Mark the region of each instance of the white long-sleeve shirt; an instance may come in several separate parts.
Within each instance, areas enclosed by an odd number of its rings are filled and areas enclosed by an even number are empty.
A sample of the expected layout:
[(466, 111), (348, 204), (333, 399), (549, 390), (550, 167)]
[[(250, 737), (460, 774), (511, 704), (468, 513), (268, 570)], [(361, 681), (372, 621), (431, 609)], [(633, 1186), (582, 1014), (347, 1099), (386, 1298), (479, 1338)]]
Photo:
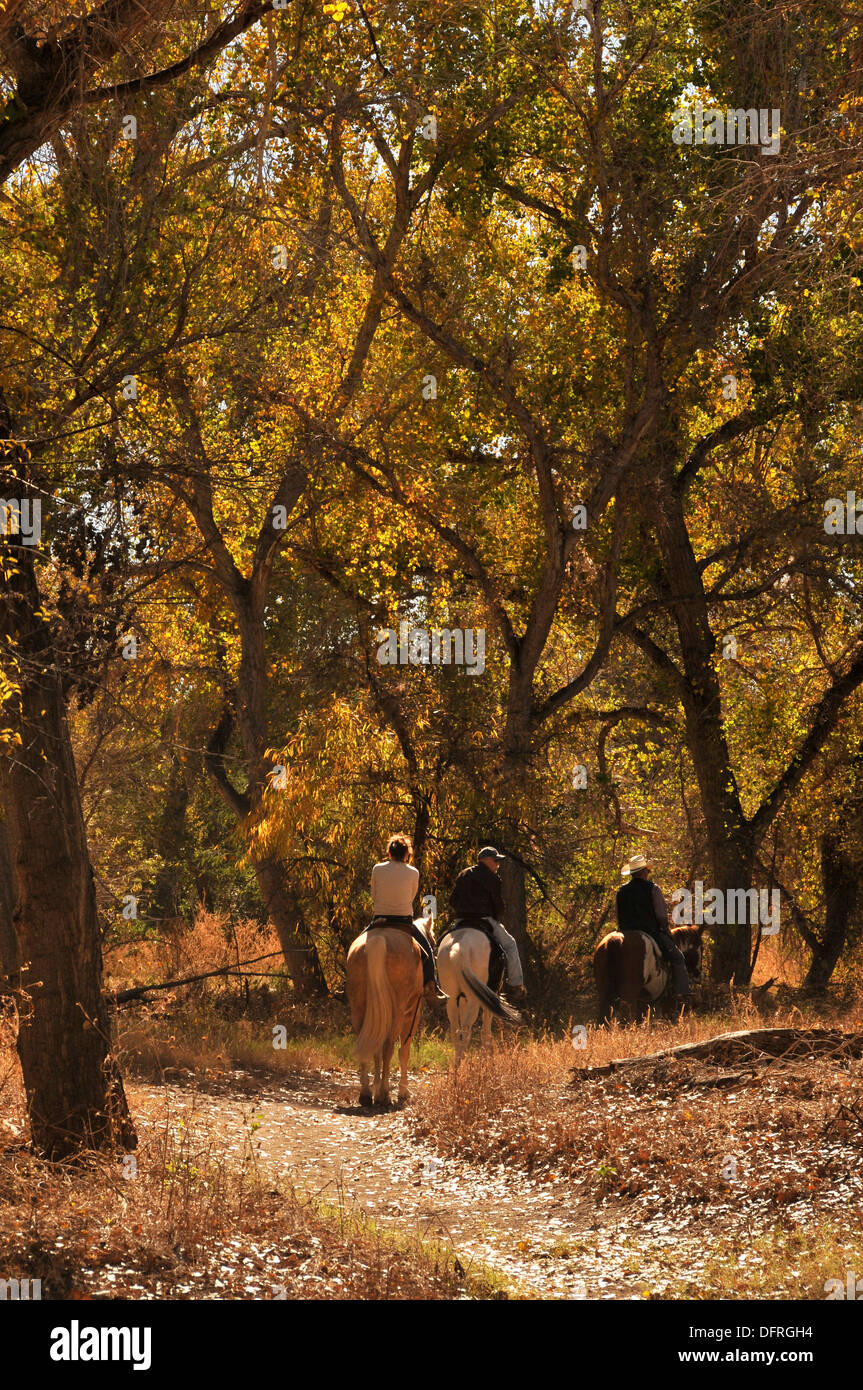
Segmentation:
[(371, 891), (374, 915), (413, 917), (413, 905), (419, 886), (419, 874), (416, 868), (404, 862), (389, 859), (375, 865), (372, 872), (371, 883)]

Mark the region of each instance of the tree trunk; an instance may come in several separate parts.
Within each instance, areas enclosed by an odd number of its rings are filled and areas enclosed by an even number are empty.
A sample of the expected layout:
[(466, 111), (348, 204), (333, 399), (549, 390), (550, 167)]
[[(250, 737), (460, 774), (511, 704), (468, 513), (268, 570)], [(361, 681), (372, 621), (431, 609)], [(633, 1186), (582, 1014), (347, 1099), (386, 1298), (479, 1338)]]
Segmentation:
[[(413, 847), (413, 862), (419, 873), (421, 885), (425, 863), (425, 852), (430, 820), (430, 805), (427, 797), (419, 790), (414, 790), (415, 815), (412, 839)], [(431, 891), (430, 886), (425, 891)]]
[(524, 806), (530, 802), (528, 782), (533, 751), (533, 696), (532, 679), (521, 662), (512, 664), (509, 681), (506, 722), (503, 741), (502, 780), (497, 799), (498, 814), (496, 818), (505, 842), (502, 847), (507, 856), (500, 868), (501, 887), (506, 908), (504, 925), (517, 942), (527, 984), (534, 989), (540, 981), (540, 955), (528, 931), (525, 864), (511, 855), (520, 851)]
[(527, 914), (526, 899), (526, 877), (523, 865), (508, 855), (500, 867), (501, 887), (506, 908), (505, 927), (516, 940), (523, 960), (528, 952)]
[(0, 976), (12, 976), (17, 972), (19, 964), (17, 950), (17, 943), (13, 926), (14, 895), (12, 881), (12, 873), (8, 847), (8, 840), (5, 823), (0, 819)]
[(156, 852), (160, 865), (155, 877), (150, 900), (150, 915), (162, 921), (175, 919), (178, 915), (178, 905), (180, 894), (180, 875), (178, 863), (187, 840), (186, 819), (190, 793), (181, 758), (174, 752), (171, 761), (171, 771), (156, 841)]
[[(742, 809), (725, 734), (720, 685), (714, 661), (716, 643), (710, 627), (708, 607), (701, 575), (688, 534), (681, 498), (668, 484), (657, 494), (657, 536), (679, 641), (683, 665), (682, 693), (686, 723), (687, 743), (698, 781), (701, 805), (708, 834), (713, 881), (710, 886), (721, 891), (750, 889), (755, 846)], [(720, 982), (747, 986), (750, 976), (751, 926), (745, 922), (714, 928), (710, 976)]]
[[(326, 983), (316, 948), (306, 925), (298, 901), (286, 881), (284, 866), (277, 860), (269, 857), (252, 855), (252, 861), (267, 917), (275, 929), (284, 952), (289, 975), (299, 996), (327, 995)], [(224, 763), (224, 753), (234, 725), (234, 715), (226, 702), (218, 725), (211, 737), (205, 755), (205, 763), (223, 799), (233, 812), (248, 842), (248, 828), (259, 801), (264, 782), (264, 760), (259, 758), (256, 762), (257, 774), (248, 791), (241, 792), (233, 784), (227, 774)]]
[(825, 900), (825, 920), (823, 932), (812, 939), (813, 953), (810, 965), (803, 984), (804, 989), (817, 994), (824, 991), (838, 962), (845, 945), (849, 923), (856, 909), (858, 900), (858, 879), (851, 856), (839, 843), (836, 836), (828, 832), (821, 836), (821, 871)]
[(254, 862), (256, 877), (264, 902), (268, 918), (276, 930), (294, 988), (299, 997), (326, 996), (328, 991), (316, 948), (310, 939), (298, 901), (286, 883), (283, 865), (276, 860), (262, 859)]
[(22, 742), (0, 761), (0, 782), (15, 889), (13, 922), (24, 983), (32, 1002), (22, 1009), (18, 1043), (34, 1149), (57, 1160), (86, 1148), (134, 1147), (136, 1141), (119, 1072), (112, 1058), (108, 1009), (102, 994), (102, 959), (93, 880), (60, 676), (53, 649), (50, 624), (39, 614), (42, 606), (31, 548), (6, 542), (6, 589), (0, 609), (0, 639), (8, 672), (19, 685), (17, 729)]

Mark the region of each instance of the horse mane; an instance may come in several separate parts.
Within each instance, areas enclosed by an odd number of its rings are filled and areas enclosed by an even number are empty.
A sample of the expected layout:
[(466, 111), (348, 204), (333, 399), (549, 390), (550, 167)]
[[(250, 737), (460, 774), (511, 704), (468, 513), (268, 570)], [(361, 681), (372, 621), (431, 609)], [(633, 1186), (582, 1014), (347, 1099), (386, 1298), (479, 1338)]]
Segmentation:
[(676, 939), (676, 943), (680, 946), (680, 941), (685, 939), (688, 944), (695, 944), (701, 935), (701, 928), (693, 925), (680, 925), (672, 928), (670, 933), (672, 938)]
[(433, 948), (436, 945), (434, 937), (433, 926), (434, 921), (433, 916), (429, 913), (428, 915), (419, 917), (414, 919), (414, 924), (425, 936)]

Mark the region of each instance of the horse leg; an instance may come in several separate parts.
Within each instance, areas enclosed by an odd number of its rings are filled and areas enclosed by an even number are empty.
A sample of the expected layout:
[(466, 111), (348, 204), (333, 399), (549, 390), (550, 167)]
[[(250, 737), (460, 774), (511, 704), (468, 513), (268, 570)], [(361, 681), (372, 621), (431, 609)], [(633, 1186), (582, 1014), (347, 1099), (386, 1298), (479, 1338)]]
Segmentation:
[(375, 1096), (375, 1104), (385, 1108), (390, 1106), (390, 1068), (394, 1047), (394, 1039), (390, 1037), (384, 1042), (381, 1063), (381, 1071), (379, 1084)]
[(372, 1095), (367, 1064), (364, 1061), (359, 1068), (360, 1091), (359, 1104), (365, 1106), (372, 1106)]
[(468, 998), (464, 993), (460, 993), (457, 999), (456, 1051), (455, 1064), (457, 1068), (463, 1059), (466, 1052), (473, 1020), (468, 1021), (470, 1002)]
[(478, 1016), (480, 1007), (478, 1002), (471, 995), (462, 1004), (460, 1012), (460, 1032), (461, 1058), (465, 1055), (469, 1045), (473, 1028)]
[(458, 1006), (454, 994), (449, 994), (446, 1006), (450, 1033), (450, 1037), (452, 1048), (458, 1060)]
[(398, 1100), (401, 1105), (409, 1102), (409, 1092), (408, 1088), (409, 1078), (409, 1063), (411, 1047), (411, 1040), (409, 1036), (406, 1041), (402, 1041), (399, 1052), (400, 1074), (398, 1094)]
[(421, 1014), (421, 997), (416, 1002), (411, 1004), (405, 1012), (403, 1017), (400, 1035), (401, 1039), (399, 1054), (400, 1074), (398, 1094), (398, 1100), (400, 1104), (409, 1102), (409, 1065), (412, 1040)]
[(621, 993), (618, 998), (617, 1003), (617, 1015), (621, 1024), (624, 1025), (633, 1021), (636, 1004), (634, 999), (628, 994)]
[(467, 995), (462, 990), (457, 990), (454, 998), (451, 994), (447, 1007), (450, 1021), (452, 1040), (455, 1053), (455, 1067), (458, 1068), (464, 1056), (469, 1036), (469, 1029), (465, 1027), (469, 1004)]
[(481, 1011), (482, 1015), (481, 1030), (481, 1047), (484, 1052), (488, 1053), (492, 1051), (493, 1044), (492, 1039), (492, 1013), (487, 1009), (483, 1008)]

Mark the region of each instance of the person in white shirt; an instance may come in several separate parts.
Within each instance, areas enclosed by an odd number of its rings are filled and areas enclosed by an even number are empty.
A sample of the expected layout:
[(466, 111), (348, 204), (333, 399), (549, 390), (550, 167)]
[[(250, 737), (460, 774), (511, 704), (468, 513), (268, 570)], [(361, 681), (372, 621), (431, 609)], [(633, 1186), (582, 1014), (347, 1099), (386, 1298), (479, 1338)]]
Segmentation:
[(409, 861), (412, 855), (412, 843), (405, 834), (393, 834), (387, 843), (387, 859), (376, 864), (372, 870), (371, 885), (374, 919), (370, 926), (401, 925), (408, 927), (422, 954), (424, 996), (430, 1003), (445, 997), (440, 991), (437, 983), (434, 953), (428, 939), (414, 924), (413, 907), (419, 887), (419, 872)]

